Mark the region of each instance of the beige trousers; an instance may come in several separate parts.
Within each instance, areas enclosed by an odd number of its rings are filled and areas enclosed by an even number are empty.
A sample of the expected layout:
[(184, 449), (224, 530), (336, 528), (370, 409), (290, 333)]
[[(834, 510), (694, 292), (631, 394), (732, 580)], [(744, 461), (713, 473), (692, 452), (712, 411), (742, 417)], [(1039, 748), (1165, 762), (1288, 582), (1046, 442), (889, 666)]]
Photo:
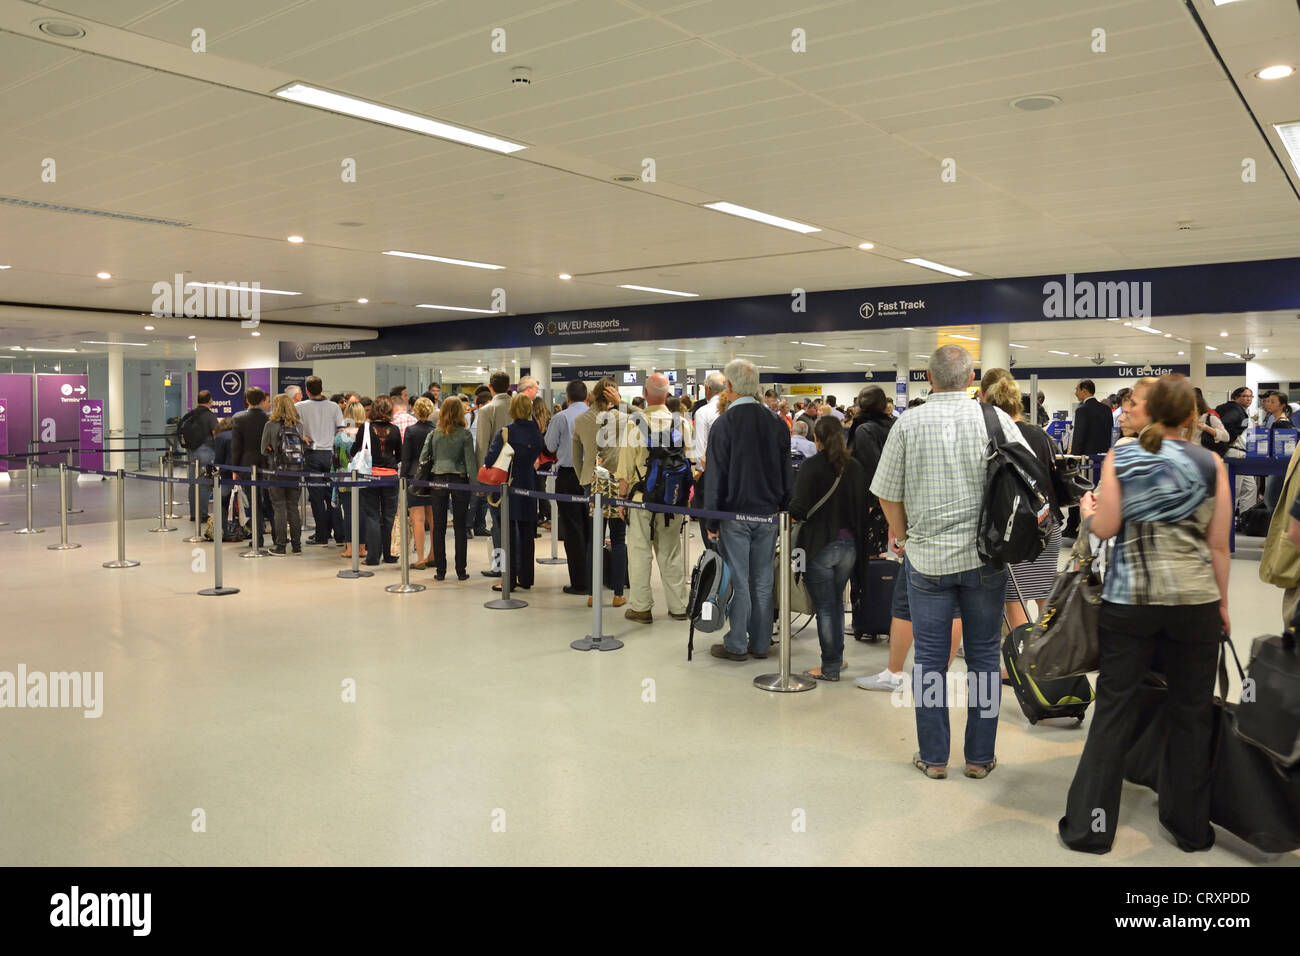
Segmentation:
[(684, 614), (688, 595), (686, 577), (681, 548), (681, 529), (684, 518), (680, 515), (671, 515), (666, 524), (664, 514), (635, 509), (627, 509), (627, 542), (630, 596), (629, 605), (633, 611), (651, 611), (654, 602), (651, 587), (651, 552), (657, 562), (670, 614)]

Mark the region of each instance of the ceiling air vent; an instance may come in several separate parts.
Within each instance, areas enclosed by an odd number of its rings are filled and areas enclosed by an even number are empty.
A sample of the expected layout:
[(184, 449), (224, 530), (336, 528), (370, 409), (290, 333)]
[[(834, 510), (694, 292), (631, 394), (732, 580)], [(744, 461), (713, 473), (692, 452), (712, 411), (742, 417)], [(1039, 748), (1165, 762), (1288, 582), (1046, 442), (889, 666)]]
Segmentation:
[(192, 223), (137, 215), (69, 206), (50, 202), (28, 200), (19, 198), (0, 196), (0, 204), (4, 204), (41, 210), (60, 212), (99, 217), (132, 222), (178, 227), (190, 227)]

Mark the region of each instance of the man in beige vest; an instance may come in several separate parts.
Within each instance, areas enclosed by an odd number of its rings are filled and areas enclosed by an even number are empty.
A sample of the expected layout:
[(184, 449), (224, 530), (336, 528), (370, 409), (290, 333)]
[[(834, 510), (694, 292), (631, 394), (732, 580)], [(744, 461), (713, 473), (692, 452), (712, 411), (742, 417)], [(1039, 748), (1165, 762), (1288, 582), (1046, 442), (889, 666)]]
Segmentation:
[[(493, 398), (478, 412), (476, 439), (477, 459), (479, 467), (483, 466), (487, 451), (494, 437), (510, 423), (509, 408), (511, 397), (509, 390), (510, 380), (506, 372), (498, 370), (492, 373), (489, 380), (489, 388)], [(491, 531), (494, 555), (501, 548), (501, 537), (499, 507), (489, 504), (488, 508), (492, 518)], [(501, 577), (501, 572), (494, 567), (480, 573), (486, 577)]]

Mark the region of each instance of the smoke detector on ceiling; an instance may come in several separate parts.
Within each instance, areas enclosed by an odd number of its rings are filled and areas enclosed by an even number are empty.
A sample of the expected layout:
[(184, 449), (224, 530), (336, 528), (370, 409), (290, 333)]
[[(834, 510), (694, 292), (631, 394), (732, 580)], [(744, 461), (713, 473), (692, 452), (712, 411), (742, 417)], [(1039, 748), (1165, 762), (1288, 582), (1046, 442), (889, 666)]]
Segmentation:
[(1094, 365), (1103, 365), (1106, 360), (1104, 354), (1098, 353), (1091, 356), (1090, 359)]
[(511, 79), (510, 81), (512, 88), (524, 88), (532, 84), (532, 71), (526, 67), (515, 67), (511, 69)]
[(1252, 361), (1256, 358), (1256, 353), (1248, 347), (1240, 353), (1240, 357), (1247, 362)]

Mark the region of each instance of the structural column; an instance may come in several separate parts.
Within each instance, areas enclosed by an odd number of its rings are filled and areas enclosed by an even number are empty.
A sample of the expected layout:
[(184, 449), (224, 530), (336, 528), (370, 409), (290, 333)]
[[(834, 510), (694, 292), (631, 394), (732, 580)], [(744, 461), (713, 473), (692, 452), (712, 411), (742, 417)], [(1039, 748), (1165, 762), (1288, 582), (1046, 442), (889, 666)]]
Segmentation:
[(901, 412), (906, 409), (909, 398), (910, 356), (906, 346), (906, 333), (902, 333), (903, 341), (896, 354), (896, 368), (894, 401), (896, 411)]
[(529, 374), (539, 382), (539, 394), (549, 406), (553, 401), (552, 394), (552, 377), (551, 346), (535, 346), (530, 349), (530, 369)]
[(1190, 361), (1189, 378), (1192, 384), (1204, 389), (1207, 377), (1206, 356), (1206, 348), (1204, 343), (1191, 342), (1190, 347)]
[(111, 452), (107, 457), (108, 470), (115, 471), (125, 468), (125, 453), (120, 449), (124, 448), (125, 427), (124, 396), (124, 354), (121, 346), (110, 346), (108, 350), (108, 392), (107, 401), (108, 437), (107, 447), (120, 450)]
[(982, 372), (995, 368), (1010, 369), (1009, 324), (1000, 323), (982, 325), (980, 331), (980, 359), (978, 365)]

